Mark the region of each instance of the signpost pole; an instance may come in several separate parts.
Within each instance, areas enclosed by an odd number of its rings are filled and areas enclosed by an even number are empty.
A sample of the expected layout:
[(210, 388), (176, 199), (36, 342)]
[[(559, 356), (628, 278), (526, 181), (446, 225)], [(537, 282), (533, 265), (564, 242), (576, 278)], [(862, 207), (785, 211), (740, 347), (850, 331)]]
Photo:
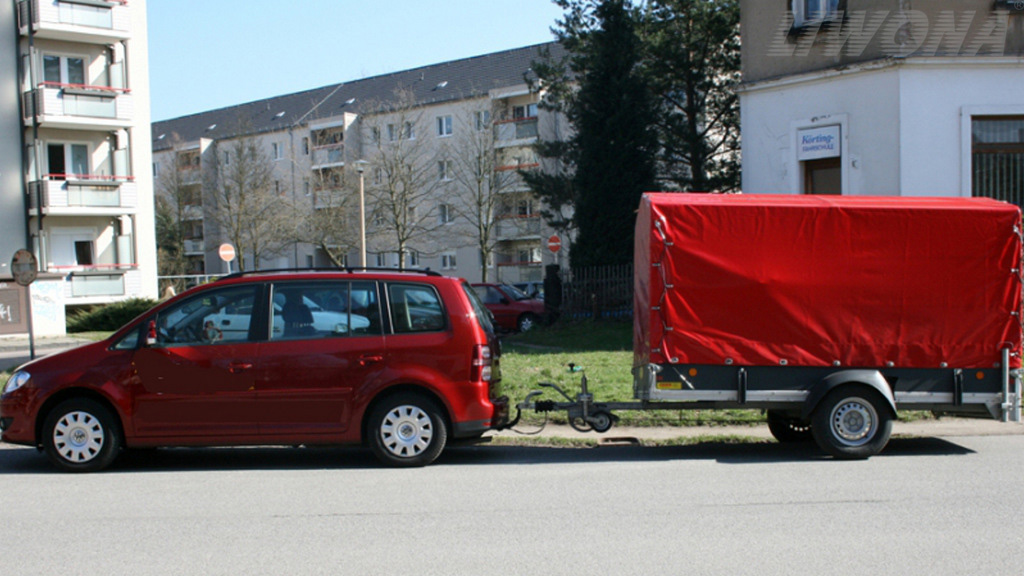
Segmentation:
[(25, 287), (27, 303), (26, 308), (26, 318), (29, 337), (30, 359), (34, 360), (36, 356), (35, 350), (32, 306), (31, 285), (38, 275), (38, 262), (34, 254), (27, 250), (22, 249), (16, 251), (12, 258), (10, 269), (17, 284)]

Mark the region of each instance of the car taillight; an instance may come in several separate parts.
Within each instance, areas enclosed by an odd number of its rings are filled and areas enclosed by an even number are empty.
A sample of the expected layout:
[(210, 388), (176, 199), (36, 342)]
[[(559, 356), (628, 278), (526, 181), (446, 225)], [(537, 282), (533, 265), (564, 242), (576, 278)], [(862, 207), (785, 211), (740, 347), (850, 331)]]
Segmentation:
[(471, 376), (472, 381), (479, 381), (490, 382), (492, 373), (492, 356), (490, 347), (486, 345), (475, 345), (473, 354)]

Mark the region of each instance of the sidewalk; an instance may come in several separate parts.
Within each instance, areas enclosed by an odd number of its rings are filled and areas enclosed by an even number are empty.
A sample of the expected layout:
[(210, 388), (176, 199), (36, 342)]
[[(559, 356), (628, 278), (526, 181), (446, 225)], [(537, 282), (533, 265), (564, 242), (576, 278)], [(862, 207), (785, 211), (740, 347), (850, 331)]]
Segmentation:
[[(71, 334), (63, 336), (40, 336), (35, 338), (35, 346), (38, 354), (39, 350), (57, 351), (69, 349), (84, 344), (92, 342), (92, 340)], [(0, 352), (13, 352), (28, 351), (30, 347), (29, 337), (25, 336), (0, 336)]]

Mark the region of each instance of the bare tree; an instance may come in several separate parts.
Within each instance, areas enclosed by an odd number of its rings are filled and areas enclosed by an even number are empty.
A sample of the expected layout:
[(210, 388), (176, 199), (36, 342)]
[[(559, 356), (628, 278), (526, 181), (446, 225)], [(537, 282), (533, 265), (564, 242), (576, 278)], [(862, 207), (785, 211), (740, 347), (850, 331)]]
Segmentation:
[(321, 250), (334, 266), (343, 268), (345, 255), (358, 243), (358, 224), (355, 220), (358, 216), (358, 206), (357, 191), (353, 189), (352, 177), (347, 178), (343, 168), (331, 168), (315, 171), (311, 183), (311, 212), (304, 218), (300, 218), (299, 233), (299, 240), (313, 245)]
[(438, 226), (438, 218), (435, 204), (438, 190), (449, 177), (450, 165), (447, 159), (439, 156), (427, 140), (432, 124), (416, 106), (412, 93), (407, 90), (397, 89), (393, 100), (376, 107), (380, 112), (363, 118), (364, 141), (369, 142), (370, 153), (366, 189), (371, 215), (372, 233), (381, 249), (397, 251), (399, 258), (399, 268), (405, 268), (407, 254), (415, 242), (423, 252), (431, 252), (431, 234)]
[[(186, 254), (186, 240), (190, 237), (191, 227), (200, 221), (196, 217), (201, 209), (202, 183), (198, 150), (186, 150), (175, 133), (171, 140), (170, 161), (163, 164), (156, 179), (155, 209), (158, 265), (159, 275), (164, 276), (177, 276), (186, 274), (189, 269), (189, 260)], [(185, 288), (183, 283), (170, 283), (178, 290)]]
[[(253, 269), (259, 269), (262, 260), (278, 253), (298, 236), (295, 230), (296, 217), (288, 199), (291, 195), (282, 189), (281, 181), (275, 180), (270, 157), (260, 146), (256, 137), (241, 137), (232, 141), (224, 143), (214, 162), (216, 177), (212, 195), (215, 203), (212, 214), (222, 236), (234, 245), (238, 254), (240, 270), (246, 270), (249, 263)], [(243, 135), (252, 131), (239, 130)]]
[(446, 155), (452, 163), (455, 186), (452, 194), (447, 196), (450, 208), (465, 224), (456, 228), (467, 240), (477, 247), (481, 255), (481, 278), (485, 283), (488, 279), (488, 263), (498, 244), (497, 218), (501, 212), (502, 200), (501, 194), (510, 190), (518, 182), (518, 176), (513, 170), (499, 170), (499, 162), (491, 120), (492, 110), (484, 108), (476, 110), (467, 110), (458, 120), (458, 131), (445, 149)]

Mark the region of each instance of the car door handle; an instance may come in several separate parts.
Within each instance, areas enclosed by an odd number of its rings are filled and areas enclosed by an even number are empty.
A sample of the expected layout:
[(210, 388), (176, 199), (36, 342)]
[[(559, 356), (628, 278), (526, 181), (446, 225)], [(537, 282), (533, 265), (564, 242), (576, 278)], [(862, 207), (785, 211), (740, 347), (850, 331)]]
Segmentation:
[(365, 366), (369, 364), (379, 363), (379, 362), (383, 361), (383, 355), (366, 354), (368, 355), (362, 355), (359, 359), (359, 363), (361, 366)]
[(253, 364), (249, 362), (233, 362), (229, 364), (229, 371), (234, 374), (237, 374), (253, 368)]

